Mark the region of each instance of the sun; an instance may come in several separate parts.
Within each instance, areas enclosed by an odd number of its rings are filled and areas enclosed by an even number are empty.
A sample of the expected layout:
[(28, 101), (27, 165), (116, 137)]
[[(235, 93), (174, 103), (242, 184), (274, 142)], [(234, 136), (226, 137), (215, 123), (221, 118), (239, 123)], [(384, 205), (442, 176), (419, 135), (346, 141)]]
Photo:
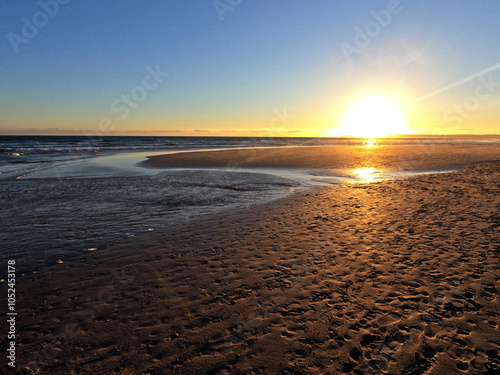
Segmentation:
[(395, 101), (383, 96), (374, 95), (364, 97), (352, 104), (341, 119), (340, 126), (332, 131), (336, 136), (348, 136), (364, 138), (378, 138), (390, 135), (405, 134), (411, 134), (415, 132), (408, 126), (408, 121), (402, 109)]

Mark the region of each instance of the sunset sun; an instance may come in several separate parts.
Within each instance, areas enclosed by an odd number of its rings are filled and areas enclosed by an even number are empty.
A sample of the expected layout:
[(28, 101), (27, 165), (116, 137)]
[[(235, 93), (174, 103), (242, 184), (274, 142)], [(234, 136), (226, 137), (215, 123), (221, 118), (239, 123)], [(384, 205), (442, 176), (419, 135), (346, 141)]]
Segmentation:
[(334, 130), (335, 135), (340, 136), (350, 136), (364, 138), (378, 138), (390, 135), (414, 133), (412, 129), (408, 127), (408, 121), (405, 114), (399, 105), (389, 98), (382, 96), (367, 96), (353, 103), (347, 110), (341, 119), (340, 126)]

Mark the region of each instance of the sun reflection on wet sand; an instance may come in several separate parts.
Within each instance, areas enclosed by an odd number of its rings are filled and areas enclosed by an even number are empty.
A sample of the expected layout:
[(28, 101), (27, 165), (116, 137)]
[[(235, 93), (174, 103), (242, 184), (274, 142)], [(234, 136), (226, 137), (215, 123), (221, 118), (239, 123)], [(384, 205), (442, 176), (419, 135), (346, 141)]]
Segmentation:
[(376, 139), (372, 138), (368, 138), (363, 141), (363, 146), (368, 147), (373, 147), (377, 145)]
[(383, 180), (382, 176), (381, 175), (381, 171), (376, 169), (370, 168), (363, 168), (359, 169), (355, 169), (353, 172), (355, 178), (359, 180), (355, 182), (367, 183), (371, 183), (376, 182)]

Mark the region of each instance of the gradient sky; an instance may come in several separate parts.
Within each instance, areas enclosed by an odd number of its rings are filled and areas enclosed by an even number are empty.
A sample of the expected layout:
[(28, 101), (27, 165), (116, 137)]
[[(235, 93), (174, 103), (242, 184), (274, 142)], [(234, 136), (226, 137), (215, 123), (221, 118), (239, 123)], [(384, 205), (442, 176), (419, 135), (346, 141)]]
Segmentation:
[[(0, 134), (91, 134), (102, 135), (125, 134), (264, 136), (321, 136), (330, 134), (352, 102), (365, 95), (380, 94), (391, 98), (402, 106), (415, 132), (430, 134), (500, 134), (500, 52), (499, 1), (431, 0), (374, 1), (236, 0), (85, 0), (58, 0), (26, 1), (0, 0), (0, 98)], [(147, 78), (153, 70), (168, 73), (153, 78)], [(372, 34), (363, 40), (358, 30)], [(378, 22), (373, 12), (380, 14)]]

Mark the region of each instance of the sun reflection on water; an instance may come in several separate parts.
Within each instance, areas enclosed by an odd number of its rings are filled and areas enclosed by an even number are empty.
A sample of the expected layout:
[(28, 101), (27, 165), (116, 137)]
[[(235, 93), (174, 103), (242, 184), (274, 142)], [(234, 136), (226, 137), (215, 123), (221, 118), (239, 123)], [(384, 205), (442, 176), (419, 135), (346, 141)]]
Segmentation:
[(376, 169), (370, 168), (360, 168), (362, 169), (357, 169), (353, 171), (353, 172), (355, 176), (359, 181), (357, 182), (367, 183), (371, 183), (375, 182), (380, 181), (382, 180), (381, 173), (381, 171)]
[(363, 146), (368, 147), (373, 147), (377, 145), (376, 139), (372, 138), (368, 138), (363, 141)]

